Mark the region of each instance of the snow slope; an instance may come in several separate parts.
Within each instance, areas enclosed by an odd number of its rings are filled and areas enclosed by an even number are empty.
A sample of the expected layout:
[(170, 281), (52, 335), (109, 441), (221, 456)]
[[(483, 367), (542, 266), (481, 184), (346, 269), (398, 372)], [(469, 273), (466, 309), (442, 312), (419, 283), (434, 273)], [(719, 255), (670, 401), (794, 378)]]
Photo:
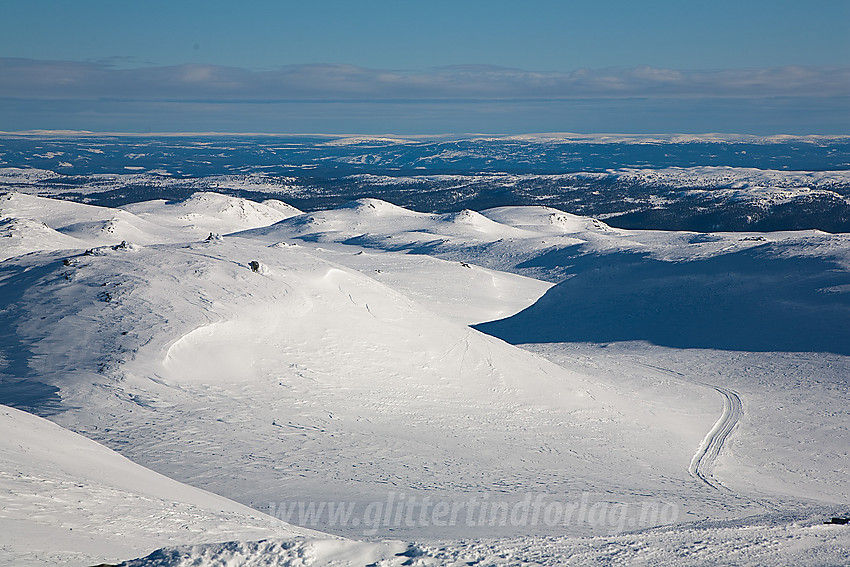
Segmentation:
[[(710, 410), (671, 424), (653, 419), (620, 393), (596, 386), (580, 375), (438, 316), (370, 278), (319, 258), (303, 247), (267, 247), (238, 239), (181, 245), (95, 249), (93, 253), (65, 256), (32, 254), (6, 266), (9, 286), (30, 283), (29, 293), (17, 300), (17, 339), (30, 354), (29, 371), (45, 384), (60, 391), (60, 410), (52, 419), (122, 450), (125, 454), (154, 469), (258, 507), (294, 495), (366, 502), (384, 500), (388, 488), (456, 496), (460, 493), (510, 490), (518, 498), (527, 491), (540, 490), (567, 495), (578, 489), (636, 495), (648, 483), (663, 486), (669, 477), (688, 478), (686, 466), (664, 460), (673, 452), (686, 462), (712, 418)], [(384, 452), (394, 456), (389, 461), (365, 456)], [(599, 465), (611, 469), (604, 479), (594, 472)], [(234, 459), (233, 467), (221, 468), (222, 458)], [(256, 273), (247, 265), (256, 258), (261, 263)], [(639, 414), (648, 420), (635, 430)], [(608, 455), (595, 456), (603, 446)]]
[(0, 565), (87, 565), (133, 557), (168, 544), (207, 543), (236, 537), (246, 539), (293, 537), (309, 533), (216, 495), (182, 484), (144, 468), (94, 442), (43, 419), (7, 406), (0, 406), (0, 452), (3, 456), (0, 479)]
[(300, 213), (297, 209), (277, 200), (268, 200), (260, 203), (213, 193), (196, 193), (186, 200), (177, 202), (157, 201), (138, 203), (128, 206), (125, 210), (95, 206), (17, 193), (8, 193), (0, 197), (0, 237), (11, 238), (0, 250), (1, 259), (33, 251), (69, 249), (118, 244), (124, 241), (140, 244), (175, 242), (205, 238), (212, 233), (220, 234), (267, 225)]
[[(846, 381), (849, 374), (847, 317), (850, 246), (847, 235), (809, 231), (774, 233), (714, 233), (631, 231), (612, 229), (601, 222), (542, 207), (505, 207), (481, 212), (491, 219), (520, 229), (530, 236), (494, 240), (471, 233), (422, 242), (421, 233), (441, 234), (438, 221), (422, 217), (414, 231), (404, 225), (396, 232), (381, 222), (359, 224), (364, 235), (353, 239), (342, 230), (315, 231), (289, 220), (255, 232), (264, 238), (297, 238), (325, 248), (346, 243), (384, 251), (397, 251), (484, 265), (561, 282), (531, 307), (507, 319), (476, 327), (542, 354), (568, 368), (578, 368), (592, 358), (594, 378), (620, 391), (627, 376), (639, 393), (655, 382), (683, 381), (713, 390), (730, 388), (743, 393), (744, 414), (716, 468), (722, 479), (758, 490), (762, 488), (839, 503), (850, 496), (847, 474), (850, 464), (845, 447), (850, 443), (850, 419), (846, 407)], [(616, 358), (616, 364), (599, 364), (612, 341), (641, 341)], [(714, 420), (720, 417), (724, 398), (715, 391), (714, 398)], [(645, 341), (678, 347), (674, 350), (645, 346)], [(591, 341), (578, 358), (574, 353), (580, 341)], [(326, 224), (334, 224), (334, 211), (326, 211)], [(638, 351), (640, 362), (631, 362)]]
[(53, 229), (44, 223), (27, 218), (7, 218), (0, 219), (0, 236), (2, 244), (0, 260), (28, 253), (37, 250), (55, 250), (79, 248), (85, 245), (83, 241), (63, 234)]
[(0, 197), (0, 220), (13, 228), (10, 235), (18, 246), (0, 248), (0, 259), (32, 251), (83, 248), (100, 245), (117, 244), (126, 239), (141, 244), (168, 241), (181, 241), (186, 237), (185, 233), (173, 230), (160, 224), (155, 224), (122, 210), (95, 206), (17, 193), (10, 193)]

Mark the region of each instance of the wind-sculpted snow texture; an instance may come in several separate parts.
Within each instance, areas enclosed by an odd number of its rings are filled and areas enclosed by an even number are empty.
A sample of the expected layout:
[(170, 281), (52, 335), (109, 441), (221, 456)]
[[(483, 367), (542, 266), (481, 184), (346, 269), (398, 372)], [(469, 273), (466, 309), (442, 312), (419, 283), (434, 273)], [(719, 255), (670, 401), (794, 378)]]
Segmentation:
[(162, 549), (141, 559), (123, 563), (120, 567), (168, 567), (225, 565), (256, 566), (326, 565), (342, 566), (371, 565), (378, 567), (444, 565), (448, 566), (477, 565), (492, 567), (507, 567), (519, 565), (570, 566), (671, 565), (688, 567), (718, 565), (765, 567), (791, 565), (804, 567), (839, 565), (846, 561), (847, 535), (831, 527), (808, 522), (794, 522), (782, 527), (756, 522), (752, 525), (720, 525), (708, 523), (690, 526), (686, 529), (662, 529), (611, 537), (573, 538), (531, 538), (414, 544), (407, 547), (398, 542), (359, 544), (336, 542), (321, 542), (317, 545), (309, 540), (243, 542)]
[[(623, 230), (594, 219), (544, 207), (507, 207), (439, 213), (416, 212), (378, 199), (363, 198), (332, 209), (302, 213), (279, 201), (258, 202), (205, 191), (178, 201), (154, 200), (114, 209), (15, 193), (0, 197), (4, 231), (0, 246), (0, 403), (50, 418), (54, 433), (27, 440), (17, 432), (7, 442), (19, 457), (1, 462), (6, 498), (0, 517), (5, 524), (96, 531), (104, 537), (79, 555), (63, 538), (41, 538), (43, 554), (29, 564), (126, 559), (129, 565), (239, 564), (380, 565), (670, 563), (763, 565), (840, 563), (850, 537), (840, 526), (822, 526), (823, 519), (845, 513), (848, 489), (847, 338), (850, 243), (845, 235), (814, 231), (771, 233), (702, 233)], [(77, 482), (82, 493), (49, 492), (76, 505), (41, 504), (53, 478), (32, 481), (36, 450), (53, 435), (72, 436), (70, 429), (170, 478), (236, 501), (226, 504), (247, 515), (245, 505), (277, 517), (265, 533), (222, 527), (215, 540), (186, 537), (163, 511), (180, 495), (165, 491), (119, 520), (105, 513), (121, 495), (105, 496), (84, 451), (61, 482)], [(20, 564), (31, 541), (15, 530), (0, 534), (0, 546)], [(140, 512), (161, 518), (157, 538), (138, 529)], [(215, 523), (218, 511), (199, 509), (188, 530)], [(331, 533), (294, 535), (290, 523)], [(124, 552), (112, 545), (124, 533)]]

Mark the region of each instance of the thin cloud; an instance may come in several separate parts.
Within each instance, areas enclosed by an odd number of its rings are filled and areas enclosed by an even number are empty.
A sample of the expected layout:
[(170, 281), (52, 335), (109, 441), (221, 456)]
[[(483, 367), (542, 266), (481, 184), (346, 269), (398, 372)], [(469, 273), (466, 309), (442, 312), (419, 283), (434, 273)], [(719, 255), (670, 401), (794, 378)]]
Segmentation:
[(385, 70), (333, 64), (291, 65), (269, 70), (253, 70), (213, 65), (191, 64), (163, 67), (118, 68), (107, 62), (77, 62), (0, 58), (0, 97), (33, 100), (95, 100), (257, 102), (292, 101), (347, 101), (534, 100), (563, 100), (593, 98), (677, 98), (842, 97), (850, 93), (850, 67), (811, 67), (791, 66), (769, 69), (746, 69), (687, 71), (649, 67), (594, 69), (580, 69), (570, 72), (541, 72), (481, 65), (461, 65), (414, 71)]

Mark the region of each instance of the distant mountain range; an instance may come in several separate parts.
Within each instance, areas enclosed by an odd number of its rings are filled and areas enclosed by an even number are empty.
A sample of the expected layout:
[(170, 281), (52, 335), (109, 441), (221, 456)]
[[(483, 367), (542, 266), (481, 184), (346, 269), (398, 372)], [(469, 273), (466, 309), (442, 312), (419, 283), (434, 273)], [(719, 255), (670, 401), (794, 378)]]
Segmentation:
[(112, 206), (149, 199), (183, 199), (200, 190), (258, 199), (279, 198), (307, 211), (333, 207), (361, 197), (375, 197), (419, 211), (442, 212), (519, 205), (544, 205), (601, 219), (618, 228), (707, 231), (763, 231), (817, 229), (829, 232), (850, 232), (850, 138), (819, 136), (799, 137), (703, 136), (553, 135), (448, 138), (221, 135), (172, 135), (142, 136), (46, 133), (0, 135), (0, 191), (16, 191)]

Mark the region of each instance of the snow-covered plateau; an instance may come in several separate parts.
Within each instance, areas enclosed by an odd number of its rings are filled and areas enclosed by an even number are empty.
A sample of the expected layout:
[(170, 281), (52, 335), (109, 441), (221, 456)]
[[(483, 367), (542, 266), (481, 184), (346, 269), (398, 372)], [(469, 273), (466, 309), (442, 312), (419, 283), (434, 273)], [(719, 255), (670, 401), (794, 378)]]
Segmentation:
[[(816, 231), (710, 233), (616, 229), (597, 219), (540, 206), (503, 207), (438, 214), (413, 211), (378, 199), (358, 199), (337, 208), (302, 212), (279, 200), (254, 201), (205, 191), (176, 201), (154, 200), (110, 208), (9, 191), (0, 203), (0, 565), (702, 565), (844, 565), (850, 556), (850, 526), (830, 522), (850, 516), (850, 234)], [(23, 173), (33, 183), (51, 179), (46, 173)]]

